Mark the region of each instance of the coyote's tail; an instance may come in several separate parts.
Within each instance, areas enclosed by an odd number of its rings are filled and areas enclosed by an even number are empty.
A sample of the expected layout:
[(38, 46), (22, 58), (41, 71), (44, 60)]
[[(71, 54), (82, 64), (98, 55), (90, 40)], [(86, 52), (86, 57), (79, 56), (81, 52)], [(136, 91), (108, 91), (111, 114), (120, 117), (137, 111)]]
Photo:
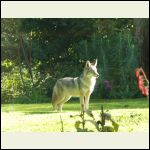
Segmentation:
[(56, 94), (54, 89), (53, 88), (52, 99), (52, 103), (54, 103), (56, 98)]
[(54, 86), (52, 96), (52, 104), (53, 106), (56, 102), (57, 104), (57, 97), (58, 99), (57, 92), (57, 88), (58, 87)]
[(52, 101), (53, 111), (56, 111), (57, 109), (57, 97), (58, 99), (57, 94), (54, 87), (52, 95)]

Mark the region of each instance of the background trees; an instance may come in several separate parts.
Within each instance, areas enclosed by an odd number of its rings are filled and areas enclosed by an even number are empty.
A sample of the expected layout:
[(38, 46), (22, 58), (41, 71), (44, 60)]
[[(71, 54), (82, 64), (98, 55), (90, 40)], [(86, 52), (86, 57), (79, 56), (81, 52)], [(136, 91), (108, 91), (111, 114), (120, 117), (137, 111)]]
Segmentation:
[(22, 102), (26, 103), (31, 102), (42, 102), (49, 101), (55, 81), (59, 78), (66, 76), (78, 76), (81, 74), (84, 64), (87, 59), (92, 61), (93, 59), (98, 58), (98, 70), (102, 76), (98, 80), (95, 90), (92, 96), (95, 98), (105, 98), (106, 92), (104, 85), (104, 80), (109, 80), (112, 87), (112, 89), (108, 97), (111, 98), (118, 98), (139, 97), (140, 93), (138, 90), (135, 75), (134, 75), (136, 67), (142, 66), (146, 72), (148, 77), (149, 57), (147, 57), (149, 52), (149, 26), (148, 19), (80, 19), (71, 19), (63, 18), (59, 19), (57, 18), (47, 19), (39, 18), (37, 19), (1, 19), (1, 23), (2, 29), (1, 34), (2, 52), (1, 68), (2, 96), (2, 102), (9, 102), (13, 100), (16, 102)]

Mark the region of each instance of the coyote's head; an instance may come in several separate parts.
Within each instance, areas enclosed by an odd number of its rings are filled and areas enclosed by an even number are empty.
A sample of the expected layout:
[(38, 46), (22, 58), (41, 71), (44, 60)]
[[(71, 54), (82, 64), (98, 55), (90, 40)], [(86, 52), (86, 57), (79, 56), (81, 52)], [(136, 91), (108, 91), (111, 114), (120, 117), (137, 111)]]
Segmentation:
[(86, 61), (86, 63), (84, 69), (84, 73), (87, 77), (92, 78), (90, 77), (94, 77), (98, 78), (99, 76), (98, 72), (97, 71), (97, 67), (96, 69), (97, 65), (97, 58), (94, 62), (90, 63), (90, 61)]

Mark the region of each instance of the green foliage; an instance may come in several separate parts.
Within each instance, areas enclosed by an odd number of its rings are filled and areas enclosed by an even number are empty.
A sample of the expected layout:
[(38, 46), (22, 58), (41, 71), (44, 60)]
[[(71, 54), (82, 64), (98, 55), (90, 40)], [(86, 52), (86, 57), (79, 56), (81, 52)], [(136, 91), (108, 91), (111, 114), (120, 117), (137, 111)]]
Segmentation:
[[(48, 88), (45, 83), (49, 84), (50, 83), (46, 80), (50, 79), (48, 75), (35, 87), (32, 86), (32, 82), (31, 82), (29, 74), (27, 69), (24, 67), (23, 71), (22, 69), (24, 82), (23, 84), (19, 73), (19, 67), (18, 67), (10, 60), (4, 60), (6, 61), (2, 61), (2, 69), (3, 69), (1, 82), (2, 84), (1, 88), (2, 100), (1, 102), (4, 103), (40, 103), (49, 102), (49, 98), (46, 96)], [(35, 73), (34, 75), (35, 83), (39, 82), (40, 78), (40, 77), (37, 72), (33, 72)]]
[(135, 44), (134, 45), (134, 40), (133, 36), (130, 31), (122, 31), (124, 32), (117, 33), (107, 36), (101, 36), (98, 34), (93, 35), (93, 36), (90, 42), (83, 41), (79, 43), (80, 44), (74, 46), (77, 52), (79, 52), (79, 57), (82, 57), (84, 60), (89, 59), (91, 60), (95, 58), (98, 58), (98, 72), (99, 70), (101, 76), (100, 77), (97, 81), (97, 86), (93, 94), (93, 98), (96, 97), (100, 97), (104, 98), (104, 80), (109, 80), (112, 86), (112, 90), (110, 93), (109, 98), (123, 98), (136, 97), (140, 96), (140, 94), (137, 88), (136, 78), (134, 73), (136, 68), (138, 64), (138, 50)]
[[(10, 70), (12, 71), (9, 72), (4, 72), (0, 75), (2, 76), (1, 83), (1, 87), (2, 101), (0, 102), (5, 103), (13, 102), (12, 101), (12, 99), (17, 97), (18, 95), (23, 94), (22, 91), (23, 91), (22, 87), (23, 89), (22, 84), (20, 78), (18, 75), (18, 73), (16, 71), (16, 67)], [(8, 69), (7, 66), (6, 68)]]
[[(92, 98), (105, 98), (106, 93), (109, 99), (114, 98), (133, 98), (142, 97), (138, 89), (134, 71), (138, 67), (140, 55), (137, 41), (135, 41), (135, 28), (134, 19), (86, 19), (60, 18), (62, 19), (54, 18), (49, 19), (43, 18), (31, 19), (2, 19), (1, 21), (2, 29), (1, 33), (2, 51), (2, 68), (1, 72), (2, 94), (2, 103), (8, 102), (29, 103), (47, 102), (48, 97), (51, 97), (52, 93), (53, 87), (57, 79), (68, 76), (75, 77), (81, 75), (86, 60), (92, 60), (96, 58), (98, 59), (98, 72), (100, 73), (100, 77), (97, 82)], [(109, 80), (112, 86), (112, 90), (108, 93), (104, 88), (104, 80)]]

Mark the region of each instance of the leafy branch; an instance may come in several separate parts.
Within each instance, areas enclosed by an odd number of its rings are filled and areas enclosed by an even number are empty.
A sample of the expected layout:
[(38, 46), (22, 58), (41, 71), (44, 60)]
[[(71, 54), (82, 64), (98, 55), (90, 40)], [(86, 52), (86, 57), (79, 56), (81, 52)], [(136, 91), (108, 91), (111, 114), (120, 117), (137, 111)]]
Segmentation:
[[(86, 111), (82, 111), (81, 114), (72, 116), (71, 114), (70, 117), (77, 117), (77, 116), (81, 118), (82, 121), (79, 121), (79, 120), (75, 122), (75, 128), (76, 128), (78, 132), (91, 132), (91, 130), (89, 130), (86, 128), (85, 127), (86, 122), (89, 122), (94, 125), (98, 132), (117, 132), (119, 127), (119, 125), (112, 119), (111, 114), (104, 112), (103, 105), (101, 108), (100, 116), (99, 114), (100, 120), (96, 121), (96, 120), (92, 112), (93, 111), (88, 110)], [(111, 121), (112, 125), (113, 126), (107, 126), (105, 125), (106, 121)], [(86, 120), (85, 118), (85, 114), (92, 118), (91, 120)], [(80, 125), (81, 123), (82, 127), (81, 129)]]

